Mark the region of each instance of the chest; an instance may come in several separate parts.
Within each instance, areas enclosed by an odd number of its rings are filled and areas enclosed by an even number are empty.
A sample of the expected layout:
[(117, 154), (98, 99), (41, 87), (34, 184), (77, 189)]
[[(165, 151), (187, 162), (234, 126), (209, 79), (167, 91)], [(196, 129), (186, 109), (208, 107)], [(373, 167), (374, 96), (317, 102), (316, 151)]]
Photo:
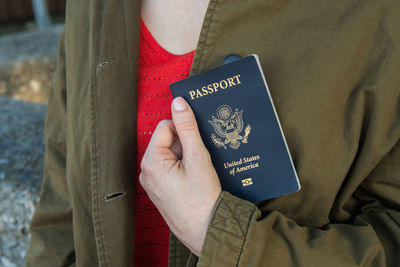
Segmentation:
[[(234, 53), (243, 56), (253, 53), (258, 54), (302, 185), (302, 190), (298, 193), (272, 201), (265, 205), (266, 209), (279, 210), (303, 223), (318, 225), (326, 223), (346, 179), (351, 175), (357, 175), (358, 182), (369, 173), (371, 155), (363, 152), (361, 139), (369, 132), (373, 133), (380, 125), (367, 122), (371, 118), (365, 115), (365, 110), (372, 114), (379, 108), (384, 100), (374, 92), (377, 80), (374, 75), (384, 59), (382, 45), (386, 39), (363, 27), (375, 28), (379, 22), (368, 16), (368, 9), (344, 8), (333, 13), (328, 11), (329, 7), (316, 8), (297, 2), (290, 5), (250, 1), (210, 1), (202, 26), (192, 37), (197, 35), (198, 40), (176, 52), (189, 51), (196, 47), (191, 73), (193, 75), (219, 65), (227, 54)], [(102, 193), (123, 191), (134, 186), (130, 182), (136, 166), (130, 163), (135, 157), (135, 142), (137, 102), (138, 21), (134, 21), (133, 16), (117, 17), (105, 18), (103, 24), (93, 24), (97, 29), (90, 28), (80, 31), (71, 31), (67, 28), (67, 57), (68, 145), (76, 147), (76, 156), (71, 151), (69, 164), (79, 165), (82, 157), (93, 157), (96, 177)], [(129, 34), (124, 35), (126, 25), (136, 25), (135, 30), (129, 27)], [(167, 32), (167, 36), (176, 31), (161, 28), (159, 32)], [(89, 183), (90, 175), (77, 175)], [(104, 10), (115, 8), (111, 3)], [(352, 187), (347, 187), (347, 194), (351, 194)], [(352, 174), (351, 169), (358, 169), (357, 174)], [(352, 16), (344, 16), (349, 9)], [(158, 21), (164, 24), (168, 17)], [(372, 103), (367, 97), (376, 97)], [(88, 138), (82, 140), (82, 132)], [(89, 40), (88, 30), (93, 36)], [(92, 44), (88, 48), (83, 44)], [(178, 37), (166, 39), (183, 39)]]
[(202, 24), (207, 8), (209, 0), (188, 0), (190, 1), (176, 0), (161, 1), (153, 0), (142, 1), (141, 15), (151, 33), (160, 45), (166, 50), (171, 53), (178, 55), (184, 54), (195, 49), (196, 48)]

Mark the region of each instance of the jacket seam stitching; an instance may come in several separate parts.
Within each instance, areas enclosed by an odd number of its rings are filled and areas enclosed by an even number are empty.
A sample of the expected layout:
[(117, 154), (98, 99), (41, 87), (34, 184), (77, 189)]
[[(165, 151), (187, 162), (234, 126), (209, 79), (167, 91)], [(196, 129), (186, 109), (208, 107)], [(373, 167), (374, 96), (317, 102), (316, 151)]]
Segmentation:
[[(128, 48), (127, 33), (126, 19), (125, 12), (122, 12), (122, 21), (124, 28), (124, 35), (123, 33), (124, 40), (125, 52), (127, 56), (131, 56), (129, 54)], [(133, 72), (133, 68), (131, 60), (128, 60), (128, 65), (131, 73)], [(126, 11), (125, 3), (125, 2), (126, 1), (122, 0), (121, 3), (122, 10)], [(133, 83), (132, 79), (131, 77), (131, 82)]]
[(254, 209), (250, 218), (247, 224), (246, 230), (247, 229), (243, 239), (242, 245), (240, 249), (239, 255), (236, 266), (239, 266), (239, 264), (242, 254), (244, 246), (244, 243), (245, 245), (247, 239), (248, 233), (250, 227), (250, 223), (251, 223), (253, 217), (255, 216), (256, 210)]
[(102, 246), (102, 251), (98, 250), (98, 254), (99, 262), (100, 264), (102, 262), (101, 257), (104, 256), (104, 262), (105, 266), (108, 266), (106, 253), (104, 253), (105, 244), (103, 234), (103, 229), (101, 221), (99, 218), (100, 216), (99, 200), (98, 199), (99, 185), (98, 180), (99, 166), (98, 161), (99, 157), (97, 151), (98, 151), (96, 125), (97, 127), (97, 115), (96, 117), (97, 102), (96, 98), (97, 96), (97, 92), (96, 83), (94, 82), (91, 87), (92, 93), (92, 98), (91, 96), (92, 102), (92, 134), (93, 138), (92, 141), (93, 149), (92, 147), (93, 161), (93, 165), (94, 172), (92, 181), (92, 185), (93, 191), (92, 190), (93, 212), (94, 212), (93, 216), (97, 215), (97, 219), (94, 219), (94, 225), (96, 231), (96, 224), (99, 229), (101, 233), (101, 236), (97, 235), (97, 241), (101, 241), (100, 242)]
[(242, 228), (241, 227), (240, 222), (230, 207), (223, 201), (222, 202), (232, 215), (232, 216), (236, 222), (239, 227), (239, 228), (241, 232), (241, 236), (244, 237), (245, 235), (245, 233), (244, 233)]
[[(97, 140), (98, 136), (97, 132), (98, 120), (97, 114), (98, 104), (97, 100), (98, 90), (98, 76), (94, 69), (94, 71), (92, 74), (93, 79), (93, 83), (91, 88), (92, 93), (93, 113), (93, 123), (92, 125), (93, 129), (94, 145), (92, 149), (94, 155), (93, 157), (95, 161), (94, 166), (95, 174), (92, 180), (94, 184), (92, 188), (96, 191), (92, 192), (93, 216), (93, 221), (96, 239), (96, 243), (99, 262), (99, 266), (109, 266), (109, 262), (108, 255), (106, 249), (106, 241), (104, 237), (104, 229), (102, 221), (101, 202), (99, 202), (103, 199), (99, 197), (100, 180), (99, 176), (100, 170), (100, 154), (98, 153), (99, 149)], [(101, 52), (101, 47), (97, 52), (97, 59), (96, 66), (98, 65)], [(99, 14), (102, 19), (106, 15), (104, 13), (105, 11), (103, 6), (100, 14)], [(98, 26), (100, 31), (100, 36), (103, 29), (103, 22), (101, 18), (100, 20), (102, 24)], [(99, 244), (101, 246), (99, 249)]]

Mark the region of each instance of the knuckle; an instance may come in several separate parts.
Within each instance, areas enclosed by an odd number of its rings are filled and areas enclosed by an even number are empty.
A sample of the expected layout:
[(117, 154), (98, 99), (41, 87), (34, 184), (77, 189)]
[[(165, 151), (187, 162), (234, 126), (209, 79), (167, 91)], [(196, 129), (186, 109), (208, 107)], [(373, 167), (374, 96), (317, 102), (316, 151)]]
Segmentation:
[(164, 119), (162, 120), (158, 123), (157, 128), (162, 128), (169, 127), (169, 126), (171, 122), (171, 120)]
[(153, 188), (156, 188), (157, 180), (153, 175), (149, 175), (145, 173), (141, 172), (139, 175), (139, 181), (141, 185), (145, 190), (147, 192), (152, 191)]
[(195, 121), (189, 120), (191, 121), (185, 121), (177, 122), (175, 126), (181, 132), (191, 132), (197, 129), (197, 125)]
[(145, 187), (145, 180), (143, 174), (144, 173), (140, 173), (139, 177), (139, 181), (142, 186)]
[(141, 162), (140, 164), (140, 168), (142, 172), (147, 173), (151, 170), (151, 166), (149, 160), (148, 161), (147, 157), (143, 157)]

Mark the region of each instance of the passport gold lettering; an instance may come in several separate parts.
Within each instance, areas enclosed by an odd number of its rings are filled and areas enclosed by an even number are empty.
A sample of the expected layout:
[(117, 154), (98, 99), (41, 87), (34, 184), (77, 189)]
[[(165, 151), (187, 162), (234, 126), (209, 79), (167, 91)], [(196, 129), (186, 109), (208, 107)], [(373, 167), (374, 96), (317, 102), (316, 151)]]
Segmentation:
[(233, 76), (222, 80), (218, 82), (211, 83), (202, 87), (201, 88), (201, 89), (190, 90), (189, 93), (190, 99), (193, 100), (213, 93), (218, 92), (218, 89), (222, 89), (222, 90), (241, 84), (240, 78), (240, 74)]
[(233, 161), (229, 163), (228, 162), (224, 163), (224, 167), (227, 168), (233, 167), (238, 165), (242, 164), (242, 159), (241, 159), (237, 161)]
[(237, 75), (233, 77), (237, 80), (237, 84), (241, 84), (240, 80), (239, 79), (240, 75)]
[(259, 167), (259, 164), (257, 163), (249, 163), (251, 164), (241, 167), (236, 167), (236, 173), (244, 171), (255, 168)]
[(228, 82), (227, 84), (226, 80), (221, 80), (220, 85), (221, 89), (226, 89), (228, 86)]
[(209, 93), (206, 87), (207, 86), (203, 86), (201, 89), (203, 93), (203, 95), (207, 95)]
[[(229, 173), (229, 174), (233, 176), (237, 173), (260, 167), (259, 162), (254, 162), (260, 160), (260, 155), (253, 155), (248, 157), (243, 157), (238, 160), (236, 160), (229, 162), (225, 162), (224, 164), (224, 168), (226, 169), (230, 168)], [(249, 163), (247, 165), (243, 166), (245, 163)]]
[(229, 84), (229, 86), (234, 86), (235, 84), (233, 80), (233, 78), (227, 78), (227, 80)]
[(259, 158), (259, 155), (254, 155), (256, 156), (248, 157), (244, 157), (243, 160), (244, 163), (250, 162), (255, 160), (259, 160), (260, 156)]
[(214, 91), (218, 91), (216, 90), (212, 87), (212, 84), (208, 84), (210, 85), (207, 85), (207, 90), (208, 88), (209, 93), (213, 93)]
[(219, 91), (216, 89), (219, 87), (219, 83), (213, 83), (212, 85), (214, 89), (214, 93), (215, 92)]

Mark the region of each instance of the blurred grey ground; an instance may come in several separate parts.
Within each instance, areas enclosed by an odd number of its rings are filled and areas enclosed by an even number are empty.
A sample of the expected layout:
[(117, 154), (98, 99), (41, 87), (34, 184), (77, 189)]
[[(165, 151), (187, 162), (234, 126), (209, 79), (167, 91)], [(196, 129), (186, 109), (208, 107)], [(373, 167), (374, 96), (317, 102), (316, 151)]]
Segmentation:
[(55, 69), (56, 55), (58, 40), (62, 26), (54, 26), (43, 31), (32, 31), (0, 36), (0, 266), (10, 267), (23, 265), (29, 240), (29, 222), (34, 210), (34, 206), (38, 199), (43, 169), (44, 148), (43, 137), (43, 129), (47, 98), (50, 90), (52, 76)]
[(20, 62), (32, 58), (40, 58), (44, 56), (55, 56), (57, 51), (58, 37), (63, 25), (57, 25), (41, 31), (35, 30), (5, 35), (0, 37), (0, 67), (6, 67), (14, 62)]

